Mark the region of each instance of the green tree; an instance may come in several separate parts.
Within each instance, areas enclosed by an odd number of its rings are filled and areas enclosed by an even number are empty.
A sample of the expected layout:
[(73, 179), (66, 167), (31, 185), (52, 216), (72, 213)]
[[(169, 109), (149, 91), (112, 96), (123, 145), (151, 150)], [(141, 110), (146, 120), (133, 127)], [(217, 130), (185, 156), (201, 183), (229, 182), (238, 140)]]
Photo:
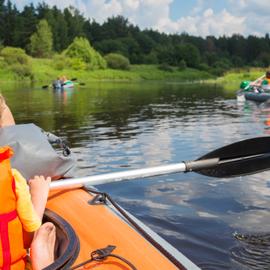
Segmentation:
[(60, 52), (67, 48), (68, 44), (69, 46), (68, 37), (68, 29), (66, 21), (62, 12), (54, 6), (52, 11), (53, 19), (50, 24), (50, 21), (49, 23), (52, 29), (53, 37), (53, 47), (55, 51)]
[(11, 1), (8, 0), (7, 5), (5, 9), (4, 16), (4, 24), (3, 26), (4, 40), (3, 44), (6, 46), (12, 46), (14, 43), (14, 34), (16, 30), (16, 22), (18, 14), (18, 11), (15, 5), (12, 5)]
[(179, 69), (180, 71), (181, 69), (181, 71), (186, 69), (187, 66), (185, 61), (183, 58), (179, 63), (178, 65)]
[(111, 69), (115, 69), (128, 70), (130, 68), (130, 64), (129, 59), (119, 54), (113, 53), (111, 53), (105, 56), (105, 60), (107, 61), (108, 67), (113, 68)]
[(155, 51), (152, 51), (148, 54), (143, 56), (143, 63), (148, 64), (158, 64), (158, 59), (157, 55)]
[(136, 34), (135, 38), (140, 47), (140, 49), (143, 53), (147, 54), (151, 52), (151, 51), (154, 47), (156, 45), (152, 38), (147, 35), (147, 34), (143, 32), (138, 32), (140, 33)]
[(125, 47), (119, 39), (106, 39), (99, 42), (96, 42), (94, 47), (104, 55), (111, 53), (119, 53), (117, 52), (124, 54), (128, 54), (128, 52)]
[(86, 38), (78, 37), (74, 39), (74, 40), (64, 52), (64, 54), (72, 59), (73, 59), (73, 63), (77, 63), (75, 64), (78, 65), (78, 63), (82, 66), (83, 63), (86, 63), (88, 69), (101, 69), (106, 67), (106, 62), (102, 56), (92, 47), (91, 46), (89, 42)]
[(172, 45), (170, 44), (166, 45), (168, 46), (164, 45), (158, 45), (155, 50), (158, 58), (159, 63), (164, 64), (173, 65), (177, 65), (176, 61), (173, 51), (174, 53), (174, 49)]
[(177, 64), (178, 66), (182, 60), (184, 60), (187, 66), (190, 67), (198, 67), (198, 66), (200, 62), (200, 54), (198, 48), (191, 44), (182, 44), (175, 47), (174, 57), (176, 58)]
[(75, 37), (82, 36), (84, 36), (84, 31), (83, 33), (84, 28), (85, 20), (84, 18), (77, 9), (73, 7), (69, 7), (64, 9), (64, 17), (67, 25), (68, 33), (68, 44), (69, 44), (73, 41)]
[(51, 9), (47, 4), (43, 3), (39, 4), (37, 9), (38, 11), (38, 18), (41, 19), (46, 19), (51, 29), (53, 36), (53, 50), (59, 52), (67, 48), (67, 47), (71, 42), (73, 38), (69, 38), (68, 33), (68, 24), (65, 17), (63, 12), (55, 6), (54, 5)]
[(30, 49), (31, 55), (42, 58), (43, 57), (50, 57), (52, 52), (52, 46), (53, 42), (51, 29), (45, 19), (44, 19), (39, 22), (39, 23), (37, 27), (37, 31), (31, 36), (30, 41), (31, 41), (30, 45)]
[(5, 0), (0, 0), (0, 44), (2, 44), (4, 40), (5, 37), (4, 32), (4, 28), (5, 16), (4, 18), (5, 12), (5, 6), (4, 4)]
[(103, 27), (98, 23), (94, 20), (91, 23), (88, 19), (84, 24), (83, 29), (85, 36), (91, 43), (94, 46), (96, 42), (103, 40), (102, 35)]
[(129, 25), (128, 19), (127, 19), (122, 16), (115, 16), (117, 17), (112, 17), (107, 19), (107, 20), (102, 26), (104, 30), (103, 33), (103, 38), (109, 39), (110, 38), (114, 39), (117, 38), (123, 38), (128, 36), (129, 32)]
[(260, 65), (266, 68), (269, 67), (270, 63), (270, 53), (264, 52), (263, 52), (258, 56), (257, 60), (262, 64)]
[(12, 45), (16, 47), (20, 47), (21, 48), (26, 49), (28, 44), (30, 43), (30, 39), (31, 35), (36, 31), (37, 18), (33, 4), (24, 7), (23, 11), (19, 14), (18, 14), (16, 22), (16, 28), (14, 32), (14, 41)]
[(252, 35), (250, 36), (248, 36), (247, 41), (246, 52), (246, 56), (245, 56), (249, 63), (257, 59), (262, 52), (266, 50), (265, 44), (262, 39)]

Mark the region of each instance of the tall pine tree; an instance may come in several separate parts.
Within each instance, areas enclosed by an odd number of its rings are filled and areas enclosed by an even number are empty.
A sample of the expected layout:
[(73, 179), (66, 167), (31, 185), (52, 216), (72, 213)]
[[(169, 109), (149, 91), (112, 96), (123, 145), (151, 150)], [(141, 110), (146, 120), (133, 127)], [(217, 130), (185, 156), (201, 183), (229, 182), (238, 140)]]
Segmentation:
[(48, 23), (45, 19), (44, 19), (39, 22), (39, 23), (37, 27), (37, 31), (31, 36), (30, 41), (31, 41), (30, 46), (30, 51), (33, 56), (41, 58), (46, 57), (50, 57), (52, 53), (52, 49), (53, 41), (51, 29)]
[(14, 46), (14, 38), (16, 30), (16, 27), (17, 23), (16, 23), (19, 12), (14, 4), (13, 6), (10, 0), (8, 0), (7, 5), (4, 12), (4, 16), (3, 32), (4, 36), (3, 43), (5, 46)]
[(0, 0), (0, 45), (3, 44), (5, 36), (4, 35), (4, 22), (5, 16), (4, 18), (5, 13), (5, 9), (6, 9), (4, 4), (5, 0)]

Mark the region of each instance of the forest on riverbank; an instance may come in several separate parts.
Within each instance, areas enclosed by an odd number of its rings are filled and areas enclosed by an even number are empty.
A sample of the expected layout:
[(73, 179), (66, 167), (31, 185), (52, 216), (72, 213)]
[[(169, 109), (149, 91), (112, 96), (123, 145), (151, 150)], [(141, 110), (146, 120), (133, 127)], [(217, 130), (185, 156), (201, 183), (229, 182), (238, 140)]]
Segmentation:
[[(268, 33), (264, 37), (250, 36), (246, 37), (236, 34), (230, 37), (224, 36), (220, 37), (208, 36), (206, 38), (188, 35), (188, 33), (174, 34), (161, 33), (152, 29), (142, 30), (137, 26), (129, 22), (127, 18), (119, 16), (109, 18), (102, 24), (98, 23), (93, 19), (86, 19), (76, 8), (71, 7), (60, 10), (55, 6), (51, 7), (43, 2), (35, 6), (33, 4), (27, 5), (20, 11), (10, 1), (0, 0), (0, 64), (1, 68), (0, 77), (10, 78), (15, 74), (22, 78), (29, 77), (33, 81), (47, 79), (60, 73), (80, 73), (83, 77), (87, 77), (87, 71), (91, 71), (91, 78), (102, 79), (161, 79), (166, 78), (190, 80), (197, 80), (213, 78), (219, 76), (232, 69), (237, 71), (257, 67), (265, 68), (269, 66), (270, 60), (270, 39)], [(43, 78), (39, 73), (38, 67), (43, 71)], [(15, 60), (12, 56), (15, 52), (18, 56)], [(87, 47), (88, 52), (81, 52)], [(77, 41), (80, 36), (80, 45)]]

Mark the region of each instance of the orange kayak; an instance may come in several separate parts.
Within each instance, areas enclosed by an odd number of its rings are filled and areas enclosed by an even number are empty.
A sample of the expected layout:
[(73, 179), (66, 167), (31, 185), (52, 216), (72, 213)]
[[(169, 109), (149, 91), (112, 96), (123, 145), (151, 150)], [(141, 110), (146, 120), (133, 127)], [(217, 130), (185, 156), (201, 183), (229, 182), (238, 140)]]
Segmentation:
[[(57, 240), (55, 248), (55, 262), (47, 268), (51, 270), (58, 269), (84, 269), (107, 270), (128, 270), (132, 269), (149, 270), (199, 269), (196, 265), (142, 223), (121, 208), (115, 210), (114, 203), (108, 200), (104, 201), (104, 195), (94, 194), (83, 188), (58, 191), (51, 191), (47, 205), (45, 219), (54, 223), (57, 229)], [(131, 224), (133, 220), (136, 224)]]

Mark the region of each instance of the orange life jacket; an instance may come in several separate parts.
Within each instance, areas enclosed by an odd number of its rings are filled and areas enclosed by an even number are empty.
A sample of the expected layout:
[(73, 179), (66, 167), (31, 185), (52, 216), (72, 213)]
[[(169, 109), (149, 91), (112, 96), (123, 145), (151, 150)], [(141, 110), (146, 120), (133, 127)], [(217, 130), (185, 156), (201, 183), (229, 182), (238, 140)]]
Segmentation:
[(9, 158), (13, 155), (13, 151), (10, 147), (6, 146), (7, 147), (0, 147), (0, 270), (23, 270), (25, 266), (24, 258), (26, 254), (26, 250), (24, 249), (23, 238), (23, 234), (22, 225), (18, 217), (16, 209), (16, 203), (15, 182), (14, 177), (13, 179)]

